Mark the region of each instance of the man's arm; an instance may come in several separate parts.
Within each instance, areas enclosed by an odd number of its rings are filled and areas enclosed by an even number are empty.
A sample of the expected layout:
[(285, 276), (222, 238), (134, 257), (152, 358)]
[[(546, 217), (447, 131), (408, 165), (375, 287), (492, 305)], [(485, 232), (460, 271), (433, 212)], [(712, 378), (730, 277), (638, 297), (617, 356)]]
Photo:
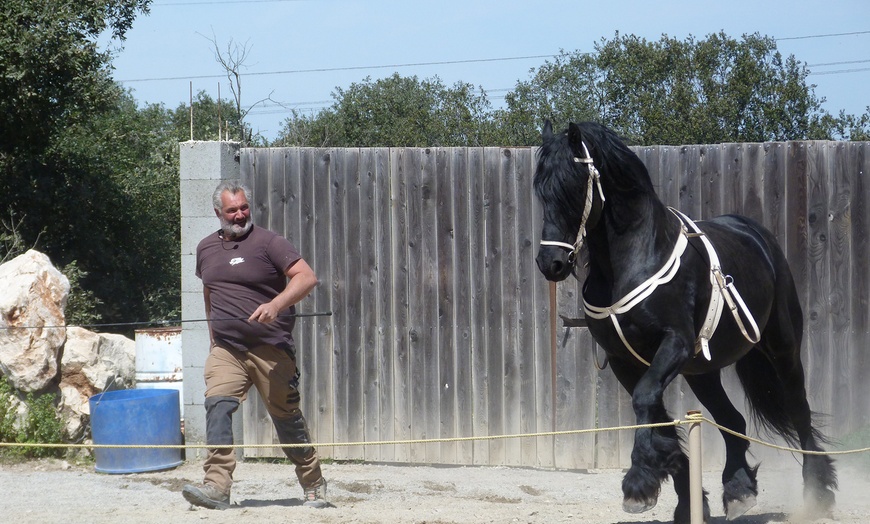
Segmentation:
[[(204, 304), (205, 305), (206, 319), (210, 319), (211, 317), (210, 291), (206, 286), (203, 286)], [(211, 322), (207, 322), (208, 329), (211, 346), (214, 346), (214, 339)]]
[(307, 296), (317, 284), (317, 277), (311, 268), (304, 259), (299, 259), (285, 270), (285, 274), (289, 280), (284, 290), (269, 302), (258, 307), (248, 320), (264, 323), (272, 322), (280, 312), (296, 304)]

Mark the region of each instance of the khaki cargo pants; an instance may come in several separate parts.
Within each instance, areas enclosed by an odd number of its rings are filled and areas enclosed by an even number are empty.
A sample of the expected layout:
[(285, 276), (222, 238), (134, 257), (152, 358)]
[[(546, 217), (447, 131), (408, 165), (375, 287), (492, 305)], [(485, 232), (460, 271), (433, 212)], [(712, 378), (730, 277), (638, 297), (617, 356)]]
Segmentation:
[[(248, 391), (252, 385), (256, 387), (275, 426), (281, 443), (309, 443), (310, 439), (306, 425), (300, 409), (300, 396), (298, 390), (296, 361), (284, 350), (265, 344), (245, 352), (213, 345), (205, 362), (207, 444), (222, 445), (232, 444), (232, 414), (246, 397)], [(232, 476), (236, 466), (235, 450), (231, 448), (214, 448), (208, 450), (204, 466), (205, 483), (213, 485), (225, 493), (229, 493), (232, 485)], [(320, 485), (322, 478), (320, 463), (314, 447), (283, 448), (284, 452), (296, 466), (296, 475), (302, 487), (306, 488)]]

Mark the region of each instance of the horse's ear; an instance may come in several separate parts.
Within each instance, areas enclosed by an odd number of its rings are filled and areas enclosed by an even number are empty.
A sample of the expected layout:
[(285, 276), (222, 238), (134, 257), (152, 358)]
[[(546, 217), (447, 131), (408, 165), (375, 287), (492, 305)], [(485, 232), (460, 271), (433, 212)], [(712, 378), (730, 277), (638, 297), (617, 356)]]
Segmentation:
[(568, 140), (570, 148), (578, 154), (583, 152), (582, 139), (582, 134), (580, 128), (576, 123), (570, 122), (568, 128)]
[(553, 135), (552, 130), (552, 126), (550, 120), (546, 119), (543, 126), (542, 135), (542, 140), (547, 141), (551, 139)]

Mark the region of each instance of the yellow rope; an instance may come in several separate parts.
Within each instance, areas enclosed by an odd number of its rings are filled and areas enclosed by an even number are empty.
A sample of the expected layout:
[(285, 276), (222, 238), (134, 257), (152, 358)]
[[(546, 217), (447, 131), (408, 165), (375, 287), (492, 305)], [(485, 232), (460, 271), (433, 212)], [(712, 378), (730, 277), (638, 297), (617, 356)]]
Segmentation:
[(281, 444), (243, 444), (222, 446), (218, 445), (196, 444), (165, 445), (103, 444), (28, 443), (16, 443), (0, 442), (0, 448), (10, 447), (58, 448), (123, 449), (208, 449), (241, 448), (257, 449), (263, 448), (338, 447), (442, 443), (543, 437), (575, 435), (606, 432), (677, 426), (684, 424), (696, 424), (704, 422), (720, 430), (753, 443), (788, 452), (809, 455), (843, 455), (870, 452), (870, 447), (840, 451), (809, 451), (778, 445), (760, 440), (729, 429), (704, 416), (699, 412), (692, 412), (687, 414), (685, 419), (669, 422), (601, 428), (484, 436), (372, 441), (316, 443)]
[(870, 451), (870, 447), (850, 450), (838, 451), (810, 451), (798, 449), (766, 442), (759, 439), (750, 437), (722, 426), (711, 420), (701, 416), (700, 419), (710, 424), (720, 430), (753, 443), (784, 451), (808, 455), (843, 455), (867, 452)]
[(264, 448), (326, 447), (391, 445), (441, 443), (486, 440), (492, 440), (572, 435), (625, 430), (677, 426), (684, 422), (680, 420), (675, 420), (671, 422), (604, 428), (555, 431), (547, 432), (468, 437), (460, 437), (379, 441), (342, 442), (320, 443), (276, 444), (256, 444), (218, 445), (196, 444), (168, 445), (69, 444), (55, 443), (12, 443), (0, 442), (0, 447), (74, 448), (114, 449), (119, 448), (142, 449), (176, 449), (180, 448), (193, 449), (202, 448), (206, 449), (247, 448), (251, 449)]

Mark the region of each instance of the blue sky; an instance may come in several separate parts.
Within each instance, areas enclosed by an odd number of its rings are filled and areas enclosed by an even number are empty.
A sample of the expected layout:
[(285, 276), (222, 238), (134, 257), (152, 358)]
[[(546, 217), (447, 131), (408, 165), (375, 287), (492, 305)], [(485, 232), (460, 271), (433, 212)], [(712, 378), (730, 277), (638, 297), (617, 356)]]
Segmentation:
[(612, 39), (617, 31), (657, 41), (663, 34), (683, 40), (692, 34), (697, 40), (720, 30), (733, 37), (756, 32), (777, 38), (778, 50), (810, 65), (816, 95), (827, 100), (824, 108), (833, 113), (863, 114), (870, 103), (870, 6), (868, 0), (820, 1), (797, 0), (785, 1), (734, 0), (726, 1), (582, 1), (450, 0), (429, 1), (367, 0), (154, 0), (150, 15), (137, 18), (114, 62), (115, 78), (131, 89), (139, 103), (163, 103), (171, 109), (188, 100), (192, 81), (194, 92), (203, 90), (217, 98), (219, 82), (222, 98), (231, 98), (229, 84), (215, 59), (212, 38), (225, 50), (230, 41), (249, 48), (242, 79), (242, 102), (245, 107), (270, 97), (273, 101), (253, 109), (247, 121), (267, 138), (275, 138), (291, 108), (313, 111), (331, 104), (334, 89), (362, 81), (367, 75), (376, 80), (397, 73), (422, 79), (438, 76), (447, 86), (461, 80), (486, 89), (495, 105), (518, 81), (530, 79), (530, 70), (561, 51), (590, 51), (601, 38)]

